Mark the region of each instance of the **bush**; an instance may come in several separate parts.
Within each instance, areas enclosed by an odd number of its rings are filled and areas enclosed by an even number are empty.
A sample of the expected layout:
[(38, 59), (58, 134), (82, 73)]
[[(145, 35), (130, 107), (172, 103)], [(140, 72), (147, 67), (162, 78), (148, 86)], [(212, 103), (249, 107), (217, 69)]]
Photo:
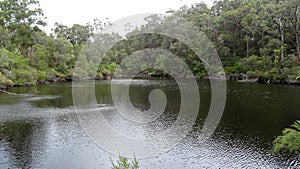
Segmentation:
[(259, 56), (254, 55), (247, 58), (242, 59), (242, 64), (245, 70), (256, 71), (254, 70), (266, 71), (270, 70), (272, 67), (272, 59), (271, 61), (270, 57), (263, 56), (259, 57)]
[(112, 75), (114, 72), (117, 66), (116, 63), (110, 63), (112, 64), (100, 65), (98, 68), (98, 72), (100, 72), (104, 78), (108, 78), (108, 77), (112, 76)]
[(117, 160), (116, 164), (111, 160), (112, 165), (112, 169), (139, 169), (138, 161), (137, 161), (135, 157), (134, 160), (130, 163), (128, 159), (128, 158), (120, 156), (118, 158), (118, 162)]
[(298, 79), (299, 79), (300, 75), (300, 67), (295, 67), (291, 68), (289, 75), (288, 73), (289, 78), (293, 80)]
[(228, 66), (224, 68), (226, 73), (227, 74), (229, 75), (237, 73), (245, 73), (245, 72), (250, 69), (247, 69), (241, 62), (237, 62), (232, 66)]
[(209, 74), (205, 71), (202, 71), (198, 73), (197, 72), (196, 77), (203, 77), (208, 75)]
[(29, 69), (25, 69), (23, 70), (21, 69), (13, 70), (13, 75), (14, 75), (13, 79), (12, 79), (15, 84), (18, 85), (36, 85), (37, 79), (36, 74), (37, 74), (35, 70), (31, 69), (27, 68)]
[(38, 80), (42, 80), (43, 81), (47, 79), (47, 73), (43, 71), (37, 71), (37, 78)]
[(13, 85), (13, 82), (5, 76), (0, 72), (0, 89), (3, 88), (7, 88)]
[(281, 71), (277, 68), (274, 68), (270, 70), (268, 74), (269, 74), (270, 77), (277, 79), (286, 79), (289, 77), (285, 74), (278, 73)]
[(257, 70), (255, 71), (247, 71), (246, 74), (250, 76), (249, 77), (253, 78), (262, 77), (263, 76), (263, 72)]
[(290, 128), (287, 128), (282, 131), (282, 135), (278, 136), (273, 142), (273, 147), (272, 152), (275, 154), (285, 156), (294, 156), (299, 154), (300, 152), (300, 120), (298, 120), (291, 125)]

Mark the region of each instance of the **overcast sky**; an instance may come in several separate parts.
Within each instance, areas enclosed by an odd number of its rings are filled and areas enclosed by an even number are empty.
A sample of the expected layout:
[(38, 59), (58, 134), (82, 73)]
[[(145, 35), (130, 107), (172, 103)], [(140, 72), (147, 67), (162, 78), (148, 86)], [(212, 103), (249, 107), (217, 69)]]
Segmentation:
[(202, 1), (209, 5), (212, 5), (212, 0), (40, 0), (41, 9), (42, 8), (47, 19), (48, 25), (46, 29), (47, 32), (54, 27), (54, 23), (57, 22), (70, 26), (76, 23), (84, 25), (89, 22), (96, 18), (103, 19), (108, 18), (110, 22), (117, 20), (127, 16), (144, 13), (164, 13), (170, 9), (178, 9), (184, 5), (190, 5)]

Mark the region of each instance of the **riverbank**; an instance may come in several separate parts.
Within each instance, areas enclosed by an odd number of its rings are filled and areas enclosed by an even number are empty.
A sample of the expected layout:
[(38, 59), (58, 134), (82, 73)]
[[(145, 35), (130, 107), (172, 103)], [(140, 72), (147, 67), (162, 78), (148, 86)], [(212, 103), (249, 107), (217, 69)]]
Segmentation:
[(246, 74), (232, 74), (234, 75), (230, 75), (226, 76), (227, 81), (228, 80), (240, 82), (249, 83), (257, 83), (272, 84), (276, 84), (293, 85), (300, 85), (300, 78), (293, 79), (283, 78), (270, 77), (254, 76), (250, 76)]
[(14, 83), (9, 79), (5, 77), (5, 76), (0, 73), (0, 90), (6, 90), (12, 87), (28, 86), (32, 86), (36, 85), (45, 84), (61, 82), (73, 81), (73, 78), (71, 77), (64, 77), (52, 76), (43, 80), (39, 80), (39, 79), (34, 82), (27, 82), (22, 84)]
[[(300, 78), (292, 79), (282, 79), (284, 78), (279, 79), (274, 77), (248, 76), (250, 75), (244, 74), (233, 74), (231, 75), (226, 75), (226, 80), (229, 81), (235, 81), (243, 83), (253, 83), (274, 84), (295, 85), (300, 85)], [(56, 76), (52, 76), (44, 80), (37, 80), (35, 84), (30, 83), (20, 84), (15, 84), (10, 80), (6, 78), (0, 74), (0, 90), (6, 90), (12, 87), (29, 86), (31, 86), (43, 84), (48, 84), (52, 83), (65, 82), (77, 81), (80, 79), (77, 77), (73, 77), (69, 76), (63, 77)], [(140, 78), (157, 78), (166, 79), (171, 78), (171, 76), (167, 74), (139, 74), (135, 76), (127, 76), (117, 77), (120, 78), (133, 78), (131, 77)], [(113, 77), (87, 77), (83, 79), (90, 80), (108, 80), (112, 78)], [(216, 79), (220, 79), (222, 77), (220, 76), (210, 77), (206, 75), (207, 76), (195, 77), (198, 79), (204, 79), (208, 80), (212, 78)], [(182, 76), (182, 78), (192, 78), (190, 77)]]

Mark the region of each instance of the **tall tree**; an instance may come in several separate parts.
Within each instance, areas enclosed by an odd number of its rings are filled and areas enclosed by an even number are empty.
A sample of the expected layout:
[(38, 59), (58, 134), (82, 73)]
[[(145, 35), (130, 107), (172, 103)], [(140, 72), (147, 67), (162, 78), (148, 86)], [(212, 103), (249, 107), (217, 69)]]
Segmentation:
[[(23, 50), (22, 52), (26, 54), (26, 49), (33, 45), (33, 39), (31, 35), (32, 31), (40, 31), (39, 26), (44, 26), (47, 24), (43, 21), (44, 17), (43, 12), (39, 6), (39, 2), (36, 0), (4, 0), (0, 2), (0, 28), (7, 30), (7, 36), (11, 36), (10, 40), (19, 50)], [(9, 48), (10, 46), (6, 46)], [(6, 43), (1, 43), (4, 44)]]
[(91, 37), (92, 33), (89, 26), (85, 26), (77, 24), (75, 24), (71, 27), (70, 28), (62, 24), (56, 23), (55, 24), (54, 32), (57, 38), (59, 38), (64, 37), (64, 38), (69, 40), (73, 45), (78, 45), (86, 43), (89, 38)]

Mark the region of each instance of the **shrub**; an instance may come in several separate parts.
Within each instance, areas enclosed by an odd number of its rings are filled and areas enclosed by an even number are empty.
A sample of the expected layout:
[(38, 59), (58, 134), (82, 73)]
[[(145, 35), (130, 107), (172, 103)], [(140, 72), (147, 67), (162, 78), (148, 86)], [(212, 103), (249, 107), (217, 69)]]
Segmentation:
[(22, 69), (15, 69), (12, 71), (14, 76), (13, 75), (13, 79), (14, 84), (19, 85), (35, 85), (36, 83), (37, 78), (36, 75), (36, 71), (32, 69), (28, 68), (29, 69), (20, 70)]
[(270, 70), (272, 66), (272, 59), (271, 61), (270, 57), (263, 56), (259, 57), (259, 56), (254, 55), (247, 58), (245, 58), (241, 60), (243, 67), (244, 70), (248, 70), (253, 71), (257, 70), (264, 71)]
[(42, 71), (37, 71), (37, 79), (40, 80), (46, 80), (47, 79), (47, 75), (46, 72)]
[(245, 73), (251, 77), (251, 78), (262, 77), (263, 76), (263, 72), (259, 71), (260, 70), (257, 70), (253, 71), (248, 71)]
[(5, 76), (0, 72), (0, 88), (5, 88), (9, 87), (13, 85), (13, 82)]
[(128, 159), (128, 158), (120, 156), (119, 156), (117, 161), (116, 164), (111, 160), (112, 165), (112, 169), (139, 169), (138, 161), (137, 161), (135, 157), (134, 160), (130, 163)]
[(278, 136), (273, 142), (273, 147), (272, 152), (275, 154), (285, 156), (294, 156), (300, 153), (300, 120), (298, 120), (291, 125), (290, 128), (286, 128), (282, 131), (282, 135)]
[(226, 74), (230, 75), (231, 74), (240, 73), (244, 73), (248, 71), (246, 70), (250, 70), (244, 66), (241, 62), (236, 62), (234, 65), (225, 67), (225, 70)]

